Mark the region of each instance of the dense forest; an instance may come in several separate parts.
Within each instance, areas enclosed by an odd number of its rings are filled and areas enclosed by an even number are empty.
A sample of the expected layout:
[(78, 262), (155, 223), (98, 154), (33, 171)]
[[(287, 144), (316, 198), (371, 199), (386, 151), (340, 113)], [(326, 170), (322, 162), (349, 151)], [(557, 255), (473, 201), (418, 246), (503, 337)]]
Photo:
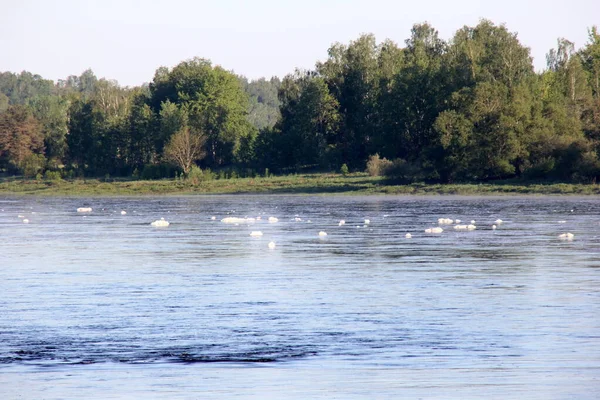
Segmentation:
[(589, 28), (589, 41), (577, 52), (573, 43), (561, 37), (547, 55), (547, 69), (535, 72), (530, 53), (506, 27), (483, 19), (476, 27), (462, 27), (448, 42), (440, 39), (436, 30), (427, 23), (414, 25), (404, 48), (389, 40), (378, 43), (373, 35), (366, 34), (347, 44), (333, 43), (325, 61), (316, 63), (314, 70), (298, 70), (285, 77), (250, 81), (201, 58), (184, 61), (172, 68), (159, 67), (150, 83), (137, 88), (121, 87), (114, 81), (97, 78), (91, 70), (54, 82), (28, 72), (0, 74), (0, 170), (6, 175), (61, 177), (104, 176), (153, 179), (200, 171), (233, 171), (237, 174), (278, 173), (301, 171), (367, 171), (373, 175), (386, 175), (400, 181), (453, 182), (519, 178), (537, 180), (595, 182), (600, 176), (600, 37), (596, 27)]

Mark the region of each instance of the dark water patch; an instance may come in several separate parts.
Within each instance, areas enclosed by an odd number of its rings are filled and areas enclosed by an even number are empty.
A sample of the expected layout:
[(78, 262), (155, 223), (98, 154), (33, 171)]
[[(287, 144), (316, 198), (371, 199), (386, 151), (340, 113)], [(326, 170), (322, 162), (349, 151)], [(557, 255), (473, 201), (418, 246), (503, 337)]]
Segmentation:
[(309, 357), (316, 356), (317, 352), (305, 351), (298, 352), (282, 351), (267, 351), (263, 350), (261, 351), (248, 352), (213, 355), (198, 355), (186, 353), (182, 353), (174, 355), (170, 354), (164, 354), (163, 357), (169, 362), (194, 363), (269, 363), (280, 362)]

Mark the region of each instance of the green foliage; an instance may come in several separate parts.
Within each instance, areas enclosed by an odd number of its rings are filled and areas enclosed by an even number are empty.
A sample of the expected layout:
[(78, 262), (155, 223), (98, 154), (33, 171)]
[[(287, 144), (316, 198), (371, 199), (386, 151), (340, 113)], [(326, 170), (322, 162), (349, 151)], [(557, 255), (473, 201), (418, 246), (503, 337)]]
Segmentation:
[(54, 94), (54, 86), (52, 81), (44, 79), (39, 75), (24, 71), (19, 74), (15, 74), (10, 72), (0, 72), (0, 93), (4, 94), (8, 99), (10, 105), (21, 105), (26, 104), (28, 100), (38, 96), (48, 96)]
[(57, 85), (59, 92), (65, 95), (74, 95), (79, 98), (86, 100), (90, 98), (96, 89), (96, 86), (99, 80), (91, 69), (87, 69), (79, 76), (72, 75), (63, 80), (58, 80)]
[(62, 180), (61, 172), (59, 171), (46, 170), (43, 177), (45, 180), (52, 181), (58, 181)]
[(402, 184), (407, 184), (412, 183), (423, 180), (424, 176), (422, 169), (418, 166), (403, 159), (396, 159), (392, 161), (392, 166), (386, 170), (386, 176)]
[(164, 68), (157, 70), (154, 80), (150, 85), (150, 103), (158, 113), (163, 103), (173, 103), (186, 112), (188, 125), (195, 130), (204, 132), (206, 136), (206, 165), (217, 166), (232, 163), (241, 137), (249, 132), (251, 126), (246, 117), (248, 110), (248, 98), (242, 87), (240, 80), (233, 74), (218, 66), (213, 67), (207, 59), (195, 58), (180, 63), (171, 70)]
[(333, 164), (327, 158), (327, 146), (334, 143), (340, 121), (338, 110), (339, 104), (330, 92), (324, 79), (316, 77), (309, 73), (304, 73), (297, 71), (295, 75), (289, 75), (283, 80), (280, 95), (282, 106), (282, 118), (278, 125), (281, 135), (278, 139), (278, 145), (284, 144), (280, 149), (279, 159), (281, 167), (297, 167), (303, 165), (322, 165)]
[(40, 166), (43, 167), (45, 160), (43, 153), (44, 149), (42, 128), (39, 122), (34, 118), (29, 110), (23, 106), (11, 106), (9, 109), (0, 115), (0, 166), (10, 170), (18, 170), (25, 173), (25, 168), (27, 176), (34, 176), (37, 172), (37, 160), (44, 160)]
[(29, 99), (29, 106), (35, 118), (41, 123), (44, 137), (45, 155), (48, 159), (56, 160), (57, 163), (62, 162), (66, 154), (67, 148), (67, 143), (66, 138), (68, 131), (68, 116), (69, 102), (65, 97), (51, 96), (37, 96)]
[(340, 169), (340, 173), (344, 176), (347, 176), (349, 173), (349, 169), (347, 165), (347, 164), (343, 163)]
[(152, 180), (157, 179), (170, 178), (174, 177), (176, 171), (171, 165), (167, 164), (148, 164), (144, 166), (140, 175), (140, 178), (144, 180)]
[(157, 139), (156, 150), (159, 154), (162, 153), (166, 144), (174, 134), (186, 126), (188, 126), (188, 120), (187, 109), (178, 107), (178, 105), (167, 100), (160, 104), (160, 110), (158, 115), (159, 123), (159, 131)]
[[(137, 92), (124, 88), (120, 88), (115, 82), (102, 79), (96, 82), (92, 93), (88, 96), (82, 96), (73, 100), (70, 106), (69, 111), (67, 143), (68, 147), (67, 162), (75, 168), (83, 171), (87, 175), (101, 176), (107, 173), (114, 175), (129, 173), (139, 162), (137, 145), (133, 150), (131, 143), (135, 141), (135, 134), (131, 133), (140, 127), (131, 121), (136, 117), (136, 113), (131, 113), (131, 99)], [(145, 151), (141, 145), (139, 151)]]
[(157, 119), (155, 114), (149, 105), (149, 98), (145, 92), (136, 90), (132, 95), (130, 99), (132, 102), (127, 120), (124, 122), (126, 126), (122, 130), (124, 134), (120, 142), (122, 148), (126, 149), (127, 159), (125, 162), (129, 168), (138, 168), (158, 160), (159, 148), (164, 145), (161, 139), (157, 123)]
[(194, 166), (196, 162), (204, 158), (206, 154), (204, 147), (207, 137), (203, 133), (198, 131), (192, 132), (189, 127), (185, 126), (174, 134), (171, 137), (164, 150), (164, 159), (169, 162), (179, 167), (185, 174), (189, 173), (190, 169)]
[(379, 154), (376, 153), (375, 155), (371, 155), (368, 160), (366, 166), (367, 164), (367, 173), (371, 176), (384, 176), (388, 174), (393, 165), (393, 162), (385, 158), (380, 158)]
[(556, 161), (553, 157), (549, 157), (539, 161), (535, 164), (529, 167), (525, 170), (524, 174), (526, 178), (532, 180), (536, 180), (543, 179), (550, 176), (555, 167)]
[(203, 170), (195, 165), (191, 167), (189, 172), (186, 176), (186, 181), (187, 181), (194, 185), (197, 185), (203, 182), (210, 181), (215, 178), (214, 174), (208, 169)]
[(273, 171), (276, 171), (288, 164), (283, 156), (283, 149), (285, 146), (284, 138), (279, 129), (274, 128), (272, 129), (264, 129), (259, 132), (253, 142), (255, 166), (262, 168), (269, 168)]
[[(380, 78), (379, 65), (388, 67), (389, 59), (384, 63), (381, 55), (383, 46), (378, 46), (374, 35), (363, 35), (346, 46), (336, 43), (329, 50), (329, 59), (323, 63), (317, 63), (316, 69), (317, 75), (323, 79), (329, 90), (322, 102), (328, 102), (328, 117), (330, 129), (328, 129), (326, 142), (330, 160), (335, 156), (340, 156), (341, 160), (334, 161), (346, 163), (353, 168), (363, 168), (369, 153), (371, 153), (371, 143), (376, 143), (378, 119), (379, 119), (378, 104)], [(394, 72), (392, 67), (392, 71), (386, 70), (388, 76)], [(389, 50), (386, 56), (395, 52)], [(394, 47), (386, 43), (387, 48)], [(282, 115), (285, 120), (285, 112)]]
[(19, 167), (25, 177), (33, 177), (37, 175), (44, 167), (46, 161), (45, 157), (41, 154), (31, 154), (24, 157), (22, 161), (20, 162)]
[(257, 164), (255, 146), (256, 139), (258, 134), (258, 132), (251, 128), (248, 133), (240, 137), (239, 145), (235, 153), (235, 158), (236, 164), (243, 166), (248, 166)]
[(47, 194), (77, 196), (104, 195), (134, 195), (208, 193), (315, 193), (386, 194), (420, 195), (433, 194), (489, 195), (508, 194), (563, 194), (596, 195), (600, 194), (600, 185), (578, 184), (539, 184), (527, 184), (517, 180), (493, 183), (459, 184), (448, 185), (416, 183), (408, 184), (395, 184), (389, 180), (357, 173), (344, 177), (338, 174), (322, 173), (320, 174), (301, 174), (273, 176), (269, 179), (257, 178), (205, 181), (194, 185), (185, 180), (160, 180), (142, 181), (118, 180), (108, 183), (95, 179), (56, 181), (50, 185), (44, 182), (19, 179), (5, 179), (0, 182), (0, 193)]
[(278, 98), (278, 91), (282, 81), (275, 77), (268, 80), (263, 78), (249, 82), (244, 78), (240, 78), (245, 91), (249, 99), (248, 113), (247, 120), (258, 130), (273, 127), (280, 117), (280, 102)]
[(9, 105), (9, 99), (5, 94), (0, 92), (0, 113), (2, 113), (8, 109)]
[[(460, 28), (448, 42), (441, 39), (434, 27), (426, 23), (415, 24), (402, 47), (389, 40), (378, 43), (373, 35), (365, 34), (347, 44), (335, 43), (329, 48), (327, 60), (317, 63), (313, 70), (296, 71), (281, 80), (277, 78), (250, 81), (199, 57), (184, 61), (172, 68), (160, 67), (148, 87), (124, 88), (110, 80), (96, 77), (90, 69), (55, 83), (30, 73), (0, 72), (0, 169), (11, 173), (24, 172), (33, 177), (43, 169), (68, 171), (69, 176), (129, 176), (155, 179), (174, 175), (161, 164), (170, 161), (188, 176), (194, 166), (213, 168), (222, 179), (257, 175), (256, 171), (279, 173), (334, 170), (345, 164), (349, 170), (366, 170), (372, 177), (387, 176), (402, 182), (451, 182), (520, 179), (584, 182), (597, 182), (599, 174), (600, 130), (600, 36), (596, 27), (589, 28), (589, 41), (577, 52), (574, 43), (561, 37), (547, 55), (548, 70), (534, 73), (530, 52), (508, 28), (482, 19), (477, 25)], [(175, 154), (172, 150), (187, 128), (190, 140)], [(200, 145), (189, 146), (194, 135), (200, 136)], [(45, 167), (37, 165), (45, 158)]]
[(389, 147), (387, 151), (382, 153), (390, 159), (399, 157), (414, 162), (423, 156), (422, 152), (425, 151), (437, 142), (437, 138), (433, 126), (437, 117), (447, 103), (448, 94), (450, 87), (445, 84), (447, 80), (447, 72), (442, 69), (448, 45), (438, 37), (438, 32), (427, 23), (414, 25), (411, 31), (411, 37), (406, 41), (405, 58), (396, 78), (392, 83), (388, 93), (384, 95), (388, 115), (384, 122), (383, 128), (386, 133), (387, 141), (393, 143), (395, 147)]
[(598, 161), (597, 156), (591, 148), (590, 143), (584, 140), (580, 140), (571, 143), (567, 146), (556, 151), (555, 155), (557, 159), (555, 167), (552, 174), (558, 178), (566, 181), (570, 180), (583, 181), (595, 181), (598, 174)]

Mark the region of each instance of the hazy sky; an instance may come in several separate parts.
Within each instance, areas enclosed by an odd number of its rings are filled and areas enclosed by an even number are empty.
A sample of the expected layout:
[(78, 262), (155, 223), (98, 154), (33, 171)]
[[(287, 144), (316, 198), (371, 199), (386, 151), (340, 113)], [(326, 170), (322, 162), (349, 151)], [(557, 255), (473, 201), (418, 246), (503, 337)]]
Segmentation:
[(417, 0), (408, 2), (388, 0), (306, 0), (298, 1), (276, 0), (196, 0), (98, 0), (0, 0), (0, 71), (18, 72), (26, 70), (54, 80), (78, 74), (89, 67), (100, 77), (118, 80), (121, 85), (138, 85), (152, 80), (155, 70), (160, 66), (172, 67), (181, 61), (196, 56), (210, 59), (213, 63), (251, 78), (278, 76), (282, 77), (296, 68), (312, 68), (317, 60), (325, 60), (330, 45), (335, 42), (349, 43), (363, 33), (375, 33), (378, 43), (388, 38), (403, 46), (413, 24), (426, 21), (432, 24), (446, 41), (463, 25), (474, 26), (484, 17), (498, 24), (505, 23), (510, 32), (517, 32), (520, 43), (530, 47), (536, 69), (544, 68), (546, 51), (555, 46), (557, 37), (564, 37), (574, 42), (578, 49), (587, 42), (587, 27), (600, 24), (600, 0), (574, 0), (568, 1), (528, 0), (478, 1), (473, 0), (435, 1)]

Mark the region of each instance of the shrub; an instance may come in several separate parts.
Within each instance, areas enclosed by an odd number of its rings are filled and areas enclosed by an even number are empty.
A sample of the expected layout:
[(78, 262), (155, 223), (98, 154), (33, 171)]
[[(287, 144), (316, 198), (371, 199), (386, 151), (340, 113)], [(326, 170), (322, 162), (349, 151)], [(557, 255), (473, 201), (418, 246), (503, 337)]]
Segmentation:
[(596, 156), (595, 152), (588, 152), (583, 154), (573, 177), (575, 181), (587, 183), (595, 183), (598, 181), (598, 177), (600, 177), (600, 162)]
[(31, 154), (23, 159), (20, 165), (20, 168), (26, 177), (33, 177), (40, 173), (44, 166), (46, 162), (44, 155), (35, 154)]
[(549, 157), (538, 162), (529, 168), (525, 170), (524, 174), (527, 179), (544, 179), (549, 177), (555, 166), (555, 158)]
[(58, 171), (46, 170), (43, 177), (45, 180), (52, 181), (58, 181), (62, 180), (62, 177), (60, 171)]
[(385, 175), (388, 177), (398, 181), (401, 183), (412, 183), (423, 179), (423, 173), (420, 167), (414, 164), (410, 163), (403, 159), (396, 159), (392, 162), (392, 166), (386, 169)]
[(175, 170), (172, 165), (166, 164), (157, 164), (159, 165), (152, 164), (148, 164), (144, 166), (144, 167), (140, 175), (141, 179), (146, 180), (160, 179), (165, 178), (169, 178), (174, 176)]
[(77, 177), (83, 178), (83, 172), (80, 170), (76, 170), (72, 168), (67, 168), (69, 169), (65, 169), (61, 170), (61, 175), (63, 179), (74, 179), (79, 178)]
[(145, 165), (140, 175), (141, 179), (146, 180), (158, 179), (160, 176), (158, 168), (158, 166), (148, 164), (150, 165)]
[(347, 164), (343, 163), (340, 169), (341, 174), (345, 176), (349, 174), (349, 170)]
[(384, 158), (380, 158), (378, 153), (370, 156), (367, 162), (367, 173), (371, 176), (382, 176), (387, 175), (387, 172), (393, 167), (393, 162)]
[(209, 169), (203, 170), (195, 165), (191, 167), (189, 172), (185, 179), (193, 185), (197, 185), (202, 182), (207, 181), (214, 179), (214, 175)]

